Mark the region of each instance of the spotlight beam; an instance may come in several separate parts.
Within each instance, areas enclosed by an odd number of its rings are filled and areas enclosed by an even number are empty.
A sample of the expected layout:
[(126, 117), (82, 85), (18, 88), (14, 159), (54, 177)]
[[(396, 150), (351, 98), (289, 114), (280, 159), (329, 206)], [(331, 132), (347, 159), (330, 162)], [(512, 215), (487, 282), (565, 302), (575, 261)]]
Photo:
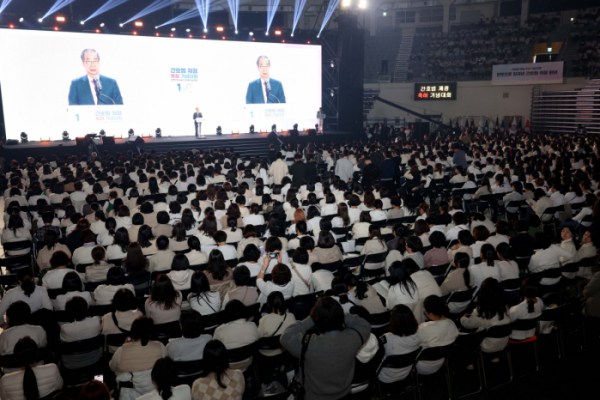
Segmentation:
[(2, 0), (1, 4), (0, 5), (0, 12), (1, 14), (12, 1), (13, 0)]
[(63, 8), (71, 3), (72, 3), (76, 0), (57, 0), (47, 13), (41, 18), (44, 19), (48, 16)]
[(301, 16), (304, 8), (306, 4), (307, 0), (295, 0), (294, 16), (293, 20), (292, 37), (298, 22)]
[[(268, 2), (268, 7), (267, 14), (268, 12), (267, 31), (266, 31), (268, 35), (268, 33), (278, 7), (280, 0), (267, 0)], [(336, 1), (338, 0), (333, 0)]]
[(158, 25), (159, 28), (165, 26), (165, 25), (169, 25), (189, 19), (193, 18), (199, 15), (199, 13), (198, 9), (191, 9), (170, 20), (160, 25)]
[(144, 16), (169, 6), (172, 4), (179, 2), (179, 0), (156, 0), (125, 22), (124, 21), (123, 25), (140, 18)]
[(129, 0), (109, 0), (105, 3), (86, 19), (83, 21), (85, 22), (106, 12), (128, 1)]
[(328, 5), (327, 10), (324, 16), (321, 28), (317, 37), (319, 37), (321, 33), (329, 21), (338, 6), (340, 2), (340, 0), (331, 0)]
[(207, 28), (208, 17), (210, 6), (210, 0), (195, 0), (196, 6), (202, 21), (204, 25), (205, 31)]
[(238, 20), (239, 10), (240, 0), (227, 0), (231, 13), (236, 33), (237, 33), (238, 27)]

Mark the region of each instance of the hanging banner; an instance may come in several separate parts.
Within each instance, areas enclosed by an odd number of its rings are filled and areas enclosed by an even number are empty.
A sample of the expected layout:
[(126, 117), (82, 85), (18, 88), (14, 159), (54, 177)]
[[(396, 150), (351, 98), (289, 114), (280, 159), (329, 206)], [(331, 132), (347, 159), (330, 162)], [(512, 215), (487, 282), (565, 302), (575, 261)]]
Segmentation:
[(522, 64), (509, 64), (493, 65), (492, 80), (492, 85), (517, 85), (540, 84), (558, 84), (563, 83), (563, 61), (557, 62), (532, 63)]

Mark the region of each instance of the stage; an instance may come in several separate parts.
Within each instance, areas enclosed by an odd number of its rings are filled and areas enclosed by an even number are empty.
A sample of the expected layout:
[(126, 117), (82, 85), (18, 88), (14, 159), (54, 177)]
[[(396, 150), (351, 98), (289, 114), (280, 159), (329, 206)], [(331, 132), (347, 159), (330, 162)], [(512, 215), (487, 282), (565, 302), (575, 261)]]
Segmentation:
[[(279, 134), (277, 139), (269, 139), (267, 133), (244, 133), (233, 135), (229, 134), (217, 135), (208, 135), (203, 139), (198, 139), (194, 136), (164, 136), (160, 138), (152, 137), (141, 137), (145, 142), (138, 147), (144, 151), (149, 152), (154, 151), (158, 154), (163, 154), (169, 151), (201, 150), (208, 151), (214, 148), (232, 148), (243, 157), (250, 156), (267, 157), (270, 144), (274, 144), (277, 149), (283, 143), (287, 144), (293, 142), (287, 133)], [(78, 147), (75, 140), (68, 140), (64, 141), (34, 141), (12, 145), (4, 145), (4, 158), (8, 162), (14, 159), (22, 163), (29, 157), (35, 157), (37, 161), (43, 157), (49, 160), (55, 155), (62, 159), (67, 155), (83, 155), (83, 147)], [(100, 155), (106, 150), (113, 156), (118, 152), (125, 154), (130, 150), (137, 151), (136, 147), (128, 143), (127, 138), (115, 137), (115, 146), (102, 143), (101, 139), (94, 140)], [(339, 143), (349, 140), (357, 140), (365, 135), (345, 132), (326, 132), (315, 137), (313, 141), (317, 143), (332, 141)], [(297, 142), (304, 143), (308, 142), (309, 138), (306, 133), (301, 132)]]

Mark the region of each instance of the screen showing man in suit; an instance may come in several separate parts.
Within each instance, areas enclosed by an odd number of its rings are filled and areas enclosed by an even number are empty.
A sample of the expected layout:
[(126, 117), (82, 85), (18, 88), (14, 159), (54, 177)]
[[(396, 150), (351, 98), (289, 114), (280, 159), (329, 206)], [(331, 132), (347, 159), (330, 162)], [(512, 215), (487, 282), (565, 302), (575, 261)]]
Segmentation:
[(270, 77), (270, 59), (264, 55), (260, 55), (257, 60), (257, 67), (259, 75), (259, 79), (250, 82), (247, 90), (246, 99), (246, 104), (284, 103), (286, 103), (286, 100), (282, 84), (281, 82)]
[(71, 84), (68, 97), (69, 105), (123, 105), (123, 100), (116, 80), (108, 77), (100, 75), (100, 56), (96, 50), (92, 49), (84, 49), (81, 54), (82, 64), (87, 74), (71, 81)]

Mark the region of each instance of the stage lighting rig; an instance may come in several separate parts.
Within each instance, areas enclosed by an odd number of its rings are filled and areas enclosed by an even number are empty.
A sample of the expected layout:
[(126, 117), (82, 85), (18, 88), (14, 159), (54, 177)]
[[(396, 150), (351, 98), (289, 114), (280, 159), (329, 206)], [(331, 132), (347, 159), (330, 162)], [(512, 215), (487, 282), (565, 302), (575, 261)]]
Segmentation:
[(20, 136), (21, 140), (21, 143), (27, 143), (28, 141), (28, 135), (24, 132), (22, 132)]
[(103, 27), (105, 26), (105, 23), (102, 23), (98, 26)]
[(359, 0), (358, 7), (360, 9), (366, 9), (367, 7), (367, 1), (365, 0)]
[(20, 24), (21, 23), (25, 20), (24, 19), (22, 16), (19, 20)]
[(250, 134), (254, 134), (255, 133), (255, 129), (254, 125), (251, 125), (249, 128), (249, 132)]
[(218, 126), (216, 130), (216, 134), (218, 135), (222, 135), (222, 130), (221, 126)]
[(80, 24), (83, 25), (85, 24), (85, 21), (82, 20), (81, 22), (80, 20)]
[(66, 131), (63, 131), (62, 136), (62, 140), (64, 141), (68, 141), (69, 139), (69, 135), (68, 131), (64, 130)]
[(160, 128), (157, 128), (155, 132), (156, 138), (161, 138), (162, 136), (162, 132)]

